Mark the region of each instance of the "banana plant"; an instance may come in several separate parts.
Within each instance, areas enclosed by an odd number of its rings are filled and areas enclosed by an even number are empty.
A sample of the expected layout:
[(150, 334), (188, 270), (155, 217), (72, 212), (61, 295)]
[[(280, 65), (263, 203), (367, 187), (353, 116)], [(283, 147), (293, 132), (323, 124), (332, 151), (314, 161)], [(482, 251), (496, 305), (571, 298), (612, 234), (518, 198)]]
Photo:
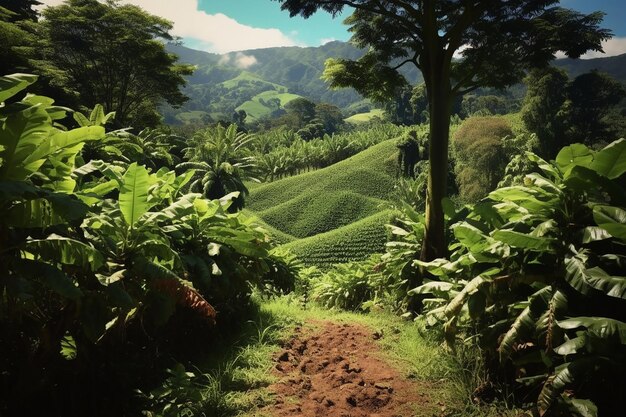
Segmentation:
[(245, 133), (237, 131), (237, 126), (233, 124), (226, 128), (220, 125), (196, 133), (192, 139), (193, 145), (187, 149), (186, 156), (189, 161), (179, 165), (177, 169), (182, 170), (194, 169), (196, 173), (190, 185), (190, 192), (201, 192), (206, 198), (213, 199), (221, 198), (232, 192), (239, 192), (237, 200), (230, 207), (232, 211), (240, 210), (244, 205), (244, 197), (248, 194), (248, 190), (244, 183), (246, 179), (257, 180), (251, 176), (255, 169), (254, 158), (246, 155), (246, 147), (250, 146), (253, 138)]
[(523, 376), (518, 381), (541, 391), (536, 404), (541, 416), (561, 406), (575, 414), (587, 416), (597, 415), (598, 410), (590, 402), (565, 394), (573, 389), (597, 398), (606, 410), (606, 396), (581, 382), (588, 378), (616, 381), (625, 350), (622, 341), (614, 342), (622, 334), (626, 308), (626, 280), (624, 265), (626, 257), (626, 196), (622, 180), (626, 172), (626, 140), (619, 139), (598, 152), (578, 143), (564, 148), (552, 164), (532, 154), (527, 155), (537, 168), (537, 172), (527, 175), (523, 185), (499, 188), (488, 195), (488, 199), (476, 204), (464, 220), (452, 225), (455, 239), (451, 246), (451, 258), (425, 262), (415, 261), (416, 265), (429, 271), (436, 278), (413, 290), (417, 294), (435, 294), (428, 316), (445, 321), (444, 328), (449, 344), (454, 344), (460, 331), (480, 323), (480, 336), (486, 348), (496, 349), (502, 362), (512, 361)]

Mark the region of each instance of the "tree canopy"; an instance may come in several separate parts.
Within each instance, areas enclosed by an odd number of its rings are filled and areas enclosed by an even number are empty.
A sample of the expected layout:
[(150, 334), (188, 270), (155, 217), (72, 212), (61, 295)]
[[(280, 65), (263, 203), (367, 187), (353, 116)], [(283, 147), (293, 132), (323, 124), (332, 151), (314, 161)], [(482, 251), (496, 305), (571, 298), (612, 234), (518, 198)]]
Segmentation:
[(164, 48), (164, 42), (174, 40), (170, 33), (172, 25), (168, 20), (152, 15), (134, 5), (121, 5), (114, 1), (100, 2), (96, 0), (67, 0), (59, 6), (46, 8), (42, 13), (43, 19), (36, 27), (40, 43), (34, 52), (41, 63), (40, 70), (50, 75), (50, 68), (61, 69), (62, 77), (57, 76), (52, 78), (66, 78), (63, 82), (67, 90), (73, 91), (80, 96), (80, 103), (90, 107), (102, 102), (106, 112), (116, 111), (115, 123), (119, 126), (132, 124), (155, 125), (159, 117), (155, 110), (160, 103), (166, 102), (174, 106), (182, 105), (187, 99), (179, 90), (185, 83), (183, 75), (192, 74), (191, 66), (177, 64), (175, 55), (167, 53)]
[(557, 51), (563, 51), (567, 56), (576, 58), (589, 50), (601, 50), (601, 41), (610, 37), (610, 31), (598, 28), (604, 14), (597, 12), (586, 15), (557, 6), (559, 2), (551, 0), (483, 0), (479, 1), (461, 0), (277, 0), (293, 16), (311, 17), (319, 9), (338, 16), (347, 6), (355, 10), (346, 20), (353, 35), (351, 40), (358, 46), (368, 50), (359, 60), (329, 60), (326, 64), (325, 77), (333, 87), (353, 87), (362, 94), (378, 101), (393, 95), (397, 88), (407, 82), (397, 70), (404, 65), (414, 65), (422, 72), (429, 102), (430, 126), (430, 168), (426, 212), (427, 225), (422, 254), (422, 259), (431, 259), (444, 256), (446, 251), (442, 200), (446, 197), (447, 166), (450, 116), (455, 97), (482, 87), (505, 87), (520, 80), (528, 68), (545, 65), (554, 58)]

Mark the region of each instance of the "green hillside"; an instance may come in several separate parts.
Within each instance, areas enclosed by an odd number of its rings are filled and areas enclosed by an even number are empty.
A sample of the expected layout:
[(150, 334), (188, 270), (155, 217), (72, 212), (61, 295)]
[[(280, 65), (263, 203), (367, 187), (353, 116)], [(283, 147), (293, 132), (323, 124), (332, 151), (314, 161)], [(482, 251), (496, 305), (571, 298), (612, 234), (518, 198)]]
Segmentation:
[(243, 110), (247, 113), (247, 122), (268, 116), (276, 109), (272, 104), (272, 100), (278, 100), (282, 106), (293, 100), (302, 97), (299, 95), (285, 92), (284, 87), (275, 90), (265, 91), (253, 97), (235, 109), (238, 111)]
[(253, 187), (247, 201), (247, 208), (261, 219), (267, 230), (296, 254), (306, 263), (326, 267), (334, 263), (364, 259), (373, 253), (382, 251), (386, 238), (384, 224), (389, 221), (390, 211), (382, 209), (395, 182), (397, 149), (394, 140), (388, 140), (372, 147), (350, 158), (326, 168)]
[(329, 231), (342, 226), (348, 225), (358, 219), (366, 217), (374, 213), (383, 201), (378, 199), (367, 197), (356, 193), (341, 191), (325, 193), (323, 200), (313, 193), (307, 193), (266, 210), (256, 213), (268, 223), (273, 225), (278, 229), (296, 237), (302, 238)]
[(386, 210), (329, 232), (294, 241), (283, 246), (299, 257), (306, 265), (313, 265), (323, 268), (329, 268), (333, 264), (367, 259), (372, 253), (383, 253), (387, 235), (384, 225), (389, 222), (393, 215), (393, 210)]
[(255, 213), (245, 208), (242, 212), (247, 216), (253, 218), (254, 222), (260, 226), (267, 231), (278, 244), (285, 244), (293, 241), (297, 239), (297, 238), (281, 231), (265, 222)]
[(239, 88), (249, 86), (250, 84), (261, 85), (264, 87), (268, 87), (280, 92), (285, 92), (288, 90), (287, 87), (274, 83), (267, 81), (263, 79), (257, 75), (247, 71), (244, 71), (234, 78), (224, 81), (217, 85), (229, 89)]
[(355, 114), (345, 119), (346, 122), (353, 124), (361, 124), (369, 122), (376, 117), (383, 118), (385, 113), (383, 109), (373, 109), (368, 112)]
[[(229, 116), (239, 106), (254, 118), (267, 110), (253, 101), (255, 96), (266, 91), (290, 92), (317, 102), (327, 102), (337, 106), (344, 110), (346, 114), (364, 113), (372, 107), (354, 90), (349, 88), (336, 90), (329, 89), (327, 84), (320, 78), (324, 69), (324, 62), (329, 58), (357, 59), (364, 52), (349, 43), (336, 41), (318, 47), (287, 47), (259, 49), (239, 52), (247, 57), (254, 57), (255, 63), (244, 70), (232, 64), (235, 53), (220, 55), (193, 50), (180, 45), (168, 44), (166, 49), (180, 57), (180, 62), (196, 65), (197, 69), (188, 79), (189, 83), (183, 92), (191, 98), (179, 109), (174, 109), (167, 106), (161, 109), (168, 123), (180, 123), (184, 120), (194, 119), (191, 115), (175, 118), (178, 113), (198, 111)], [(593, 69), (608, 73), (622, 82), (626, 82), (626, 55), (585, 60), (577, 59), (560, 59), (553, 61), (553, 65), (565, 69), (571, 78)], [(525, 89), (521, 83), (511, 87), (504, 93), (489, 89), (479, 89), (475, 94), (504, 94), (511, 99), (518, 100), (524, 97)], [(412, 66), (405, 66), (400, 69), (411, 85), (422, 81), (421, 74)], [(362, 115), (351, 120), (359, 121)]]
[(251, 192), (247, 202), (248, 207), (255, 212), (260, 212), (306, 194), (310, 194), (320, 199), (329, 192), (343, 191), (361, 195), (372, 198), (385, 199), (392, 188), (395, 180), (397, 150), (394, 140), (388, 140), (372, 147), (354, 156), (326, 168), (287, 178), (255, 187)]

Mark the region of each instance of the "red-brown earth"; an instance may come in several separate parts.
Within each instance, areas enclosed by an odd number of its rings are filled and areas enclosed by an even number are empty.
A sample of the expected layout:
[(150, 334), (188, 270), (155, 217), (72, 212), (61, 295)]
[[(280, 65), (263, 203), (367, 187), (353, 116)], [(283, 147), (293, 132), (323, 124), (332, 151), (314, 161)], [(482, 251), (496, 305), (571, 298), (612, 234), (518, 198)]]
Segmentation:
[(382, 336), (359, 324), (345, 324), (325, 321), (316, 323), (315, 329), (297, 329), (296, 336), (287, 342), (275, 358), (274, 372), (279, 380), (268, 388), (274, 395), (274, 403), (261, 410), (275, 417), (307, 416), (342, 417), (389, 417), (430, 416), (438, 414), (439, 408), (436, 399), (429, 398), (426, 383), (407, 379), (384, 358), (380, 344), (375, 340)]

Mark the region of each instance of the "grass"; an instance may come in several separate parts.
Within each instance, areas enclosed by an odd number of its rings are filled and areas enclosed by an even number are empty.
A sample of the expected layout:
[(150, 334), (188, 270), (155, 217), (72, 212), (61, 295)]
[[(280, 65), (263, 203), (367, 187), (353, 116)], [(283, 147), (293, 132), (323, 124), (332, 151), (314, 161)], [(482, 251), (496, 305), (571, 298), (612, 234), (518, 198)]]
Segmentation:
[(381, 212), (331, 231), (291, 242), (284, 246), (296, 255), (307, 265), (314, 265), (324, 269), (330, 268), (333, 264), (364, 260), (374, 253), (382, 253), (387, 239), (387, 233), (384, 225), (388, 223), (393, 213), (393, 210), (385, 210)]
[(281, 89), (277, 90), (265, 91), (253, 97), (235, 109), (238, 111), (243, 110), (246, 112), (247, 116), (246, 120), (251, 121), (270, 115), (273, 109), (261, 103), (261, 99), (265, 101), (275, 98), (280, 100), (281, 106), (283, 106), (294, 99), (302, 97), (299, 95), (285, 92), (286, 90)]
[(201, 122), (205, 120), (207, 116), (210, 117), (209, 113), (202, 111), (189, 111), (185, 112), (177, 113), (176, 118), (184, 123)]
[(329, 192), (350, 192), (372, 198), (383, 200), (387, 198), (395, 182), (397, 148), (394, 140), (389, 140), (373, 146), (354, 156), (325, 168), (257, 186), (250, 190), (250, 194), (246, 202), (249, 209), (256, 212), (261, 212), (293, 199), (308, 195), (314, 200), (322, 201)]
[(237, 88), (242, 84), (251, 83), (261, 83), (273, 87), (273, 89), (282, 92), (287, 92), (287, 87), (274, 83), (269, 82), (254, 74), (247, 71), (243, 71), (236, 77), (218, 84), (228, 89), (232, 89)]
[(383, 118), (385, 113), (383, 109), (373, 109), (370, 111), (365, 113), (361, 113), (355, 114), (343, 120), (349, 123), (354, 124), (363, 124), (371, 121), (374, 117)]
[[(306, 264), (328, 268), (331, 264), (365, 259), (373, 253), (382, 252), (386, 241), (385, 223), (389, 221), (390, 212), (381, 210), (395, 183), (397, 148), (393, 139), (373, 146), (354, 156), (326, 168), (252, 187), (247, 202), (247, 207), (267, 225), (266, 229), (282, 242), (289, 241), (286, 246)], [(301, 238), (295, 241), (288, 237)]]
[[(258, 313), (254, 320), (249, 322), (241, 335), (240, 343), (222, 355), (210, 357), (211, 384), (207, 385), (203, 394), (202, 415), (227, 417), (232, 416), (259, 417), (269, 415), (260, 413), (259, 409), (272, 403), (273, 397), (266, 388), (276, 379), (271, 375), (272, 357), (279, 351), (281, 343), (292, 337), (296, 326), (311, 325), (312, 321), (329, 320), (341, 323), (359, 323), (384, 336), (379, 340), (381, 356), (405, 377), (419, 381), (424, 397), (432, 399), (433, 404), (428, 406), (428, 410), (415, 410), (418, 416), (431, 416), (433, 405), (441, 416), (520, 416), (518, 412), (510, 411), (497, 406), (480, 406), (469, 403), (465, 382), (468, 372), (477, 369), (465, 369), (464, 362), (444, 348), (439, 341), (427, 336), (423, 323), (403, 320), (396, 316), (383, 311), (367, 314), (328, 310), (312, 305), (302, 308), (298, 300), (289, 296), (260, 302)], [(468, 350), (465, 356), (472, 355)]]
[(377, 212), (379, 207), (384, 201), (350, 192), (341, 191), (325, 193), (323, 200), (311, 193), (307, 193), (263, 211), (256, 213), (268, 223), (273, 225), (278, 229), (298, 238), (302, 238), (330, 231), (347, 225), (355, 221), (369, 216)]

